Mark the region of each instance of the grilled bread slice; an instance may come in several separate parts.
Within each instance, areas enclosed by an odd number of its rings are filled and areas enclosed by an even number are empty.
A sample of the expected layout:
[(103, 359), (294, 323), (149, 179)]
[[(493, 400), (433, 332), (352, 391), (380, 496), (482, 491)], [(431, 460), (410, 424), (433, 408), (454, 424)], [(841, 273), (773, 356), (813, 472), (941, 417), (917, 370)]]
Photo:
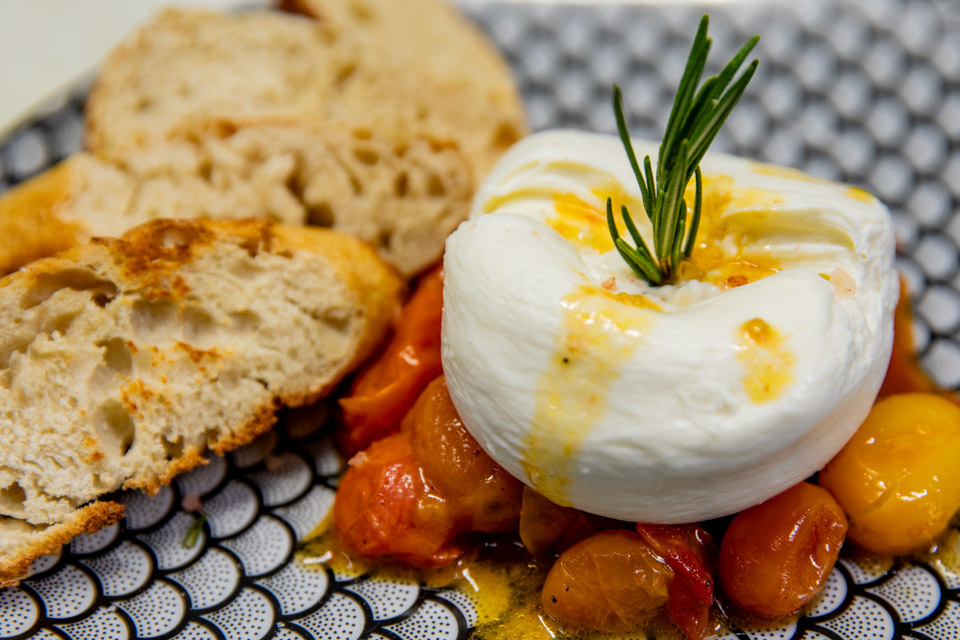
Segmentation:
[(262, 123), (236, 128), (213, 128), (197, 138), (164, 142), (112, 156), (108, 153), (79, 153), (0, 198), (0, 236), (13, 240), (0, 244), (0, 276), (31, 260), (96, 236), (117, 236), (130, 228), (154, 218), (228, 218), (263, 217), (289, 224), (331, 227), (366, 240), (405, 276), (411, 276), (439, 259), (446, 236), (467, 216), (473, 191), (468, 160), (454, 145), (424, 136), (401, 139), (360, 127), (298, 123)]
[[(455, 142), (470, 159), (476, 184), (504, 150), (526, 132), (524, 112), (509, 69), (493, 46), (444, 0), (379, 0), (361, 8), (355, 0), (298, 3), (305, 11), (325, 18), (313, 21), (296, 15), (266, 12), (229, 15), (200, 11), (167, 9), (113, 51), (105, 61), (87, 104), (87, 145), (92, 150), (114, 150), (146, 145), (208, 127), (207, 123), (281, 119), (334, 121), (345, 120), (376, 131), (386, 128), (403, 137), (423, 134)], [(337, 15), (326, 16), (328, 7)]]
[(138, 227), (116, 239), (99, 239), (36, 262), (0, 280), (0, 442), (6, 443), (0, 452), (0, 584), (14, 583), (35, 556), (52, 550), (76, 533), (92, 530), (118, 519), (123, 507), (97, 499), (123, 487), (155, 492), (176, 474), (203, 463), (205, 449), (221, 453), (248, 442), (271, 426), (280, 405), (299, 406), (322, 397), (377, 346), (396, 311), (403, 288), (402, 280), (363, 242), (334, 231), (285, 226), (257, 220), (223, 221), (156, 221)]

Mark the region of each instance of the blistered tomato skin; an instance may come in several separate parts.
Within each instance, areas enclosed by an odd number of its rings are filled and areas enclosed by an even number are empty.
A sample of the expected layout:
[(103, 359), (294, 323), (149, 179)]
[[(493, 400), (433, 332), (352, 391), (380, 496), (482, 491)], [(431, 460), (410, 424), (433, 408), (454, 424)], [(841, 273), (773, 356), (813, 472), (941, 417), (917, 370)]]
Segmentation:
[(926, 549), (943, 533), (960, 507), (960, 408), (935, 394), (911, 393), (891, 396), (878, 402), (856, 434), (819, 476), (819, 482), (834, 494), (850, 519), (849, 539), (867, 550), (886, 555), (898, 555)]
[(676, 525), (654, 525), (639, 523), (635, 529), (665, 561), (675, 574), (669, 586), (668, 612), (671, 619), (689, 640), (700, 640), (708, 633), (710, 622), (709, 612), (714, 600), (713, 586), (714, 582), (712, 573), (716, 563), (716, 547), (712, 538), (706, 530), (696, 524)]
[(450, 541), (457, 533), (458, 511), (423, 480), (420, 467), (415, 459), (409, 434), (398, 433), (378, 441), (351, 461), (351, 466), (340, 482), (334, 506), (334, 530), (349, 549), (368, 557), (385, 557), (420, 567), (440, 566), (454, 561), (463, 551)]
[(578, 542), (602, 530), (615, 528), (622, 524), (614, 520), (555, 504), (528, 487), (524, 486), (523, 490), (519, 524), (519, 535), (524, 546), (532, 555), (540, 555), (548, 552), (561, 552)]
[(468, 531), (498, 531), (515, 530), (520, 513), (523, 484), (509, 474), (484, 452), (463, 425), (448, 393), (444, 378), (440, 375), (427, 386), (403, 421), (402, 430), (411, 434), (415, 457), (422, 467), (427, 480), (459, 510), (461, 526)]
[(720, 583), (729, 601), (741, 611), (764, 617), (782, 617), (796, 612), (809, 602), (826, 580), (838, 557), (847, 529), (847, 521), (838, 503), (826, 489), (805, 482), (797, 485), (763, 503), (739, 513), (730, 524), (721, 543), (718, 568)]
[(638, 534), (625, 530), (609, 530), (600, 532), (577, 543), (562, 553), (547, 576), (542, 593), (542, 603), (546, 612), (555, 619), (589, 629), (618, 632), (635, 630), (652, 617), (668, 600), (667, 586), (673, 575), (672, 571)]

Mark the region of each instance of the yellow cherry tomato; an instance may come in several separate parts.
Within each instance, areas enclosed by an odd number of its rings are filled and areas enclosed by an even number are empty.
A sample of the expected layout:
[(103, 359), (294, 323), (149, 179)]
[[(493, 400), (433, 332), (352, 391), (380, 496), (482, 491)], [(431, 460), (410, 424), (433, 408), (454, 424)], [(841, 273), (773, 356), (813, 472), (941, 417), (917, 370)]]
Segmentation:
[(819, 484), (832, 492), (848, 516), (850, 525), (848, 537), (860, 546), (877, 553), (896, 555), (924, 549), (943, 533), (960, 507), (960, 408), (938, 396), (924, 392), (890, 396), (876, 403), (865, 422), (844, 448), (819, 475)]

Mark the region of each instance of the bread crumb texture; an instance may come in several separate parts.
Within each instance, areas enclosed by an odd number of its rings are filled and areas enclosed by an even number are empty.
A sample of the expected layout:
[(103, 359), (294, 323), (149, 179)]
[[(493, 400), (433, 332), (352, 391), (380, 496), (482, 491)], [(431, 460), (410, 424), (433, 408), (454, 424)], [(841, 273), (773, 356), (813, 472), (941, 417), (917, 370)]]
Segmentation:
[[(369, 130), (338, 125), (260, 124), (234, 128), (219, 128), (199, 137), (171, 141), (128, 151), (120, 155), (80, 153), (0, 199), (0, 232), (7, 231), (24, 240), (0, 246), (0, 274), (12, 271), (30, 259), (49, 254), (90, 236), (116, 236), (137, 225), (156, 218), (236, 218), (261, 217), (287, 224), (328, 227), (357, 236), (375, 246), (379, 254), (407, 277), (434, 263), (441, 255), (444, 239), (468, 213), (473, 191), (466, 158), (454, 145), (420, 136), (406, 141), (371, 134)], [(63, 241), (46, 242), (48, 235)], [(54, 233), (59, 227), (70, 232)]]
[(246, 443), (271, 426), (280, 405), (299, 406), (320, 398), (377, 346), (398, 307), (404, 284), (368, 246), (353, 238), (329, 230), (289, 227), (257, 220), (221, 221), (156, 220), (115, 239), (99, 239), (30, 265), (0, 280), (0, 441), (5, 443), (0, 456), (0, 582), (15, 580), (29, 561), (75, 535), (119, 519), (118, 507), (89, 502), (123, 487), (155, 492), (176, 474), (203, 463), (203, 450), (223, 452)]
[(405, 138), (420, 133), (452, 140), (471, 158), (475, 178), (481, 178), (505, 149), (527, 132), (524, 112), (509, 68), (493, 45), (446, 0), (301, 0), (287, 3), (288, 7), (319, 20), (271, 12), (229, 14), (173, 9), (164, 11), (113, 51), (106, 60), (87, 105), (88, 146), (95, 150), (130, 148), (206, 128), (212, 123), (273, 119), (348, 121), (378, 132), (391, 130)]

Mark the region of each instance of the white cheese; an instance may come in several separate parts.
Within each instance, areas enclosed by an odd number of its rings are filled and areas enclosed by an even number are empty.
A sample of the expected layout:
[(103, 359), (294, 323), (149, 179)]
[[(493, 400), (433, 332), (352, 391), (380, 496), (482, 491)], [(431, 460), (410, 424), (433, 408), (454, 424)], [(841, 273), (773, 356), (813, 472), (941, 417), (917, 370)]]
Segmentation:
[[(610, 246), (604, 215), (606, 197), (627, 205), (644, 234), (650, 237), (637, 186), (618, 138), (557, 130), (528, 137), (509, 150), (476, 194), (472, 216), (448, 239), (444, 263), (443, 365), (450, 393), (464, 423), (485, 450), (508, 471), (555, 502), (618, 519), (656, 523), (693, 522), (729, 514), (765, 500), (817, 471), (842, 447), (866, 416), (887, 368), (892, 339), (892, 313), (899, 285), (893, 266), (894, 238), (887, 208), (866, 193), (787, 170), (714, 153), (704, 157), (704, 216), (696, 250), (679, 283), (654, 289), (638, 279)], [(635, 140), (638, 156), (657, 154), (654, 144)]]

